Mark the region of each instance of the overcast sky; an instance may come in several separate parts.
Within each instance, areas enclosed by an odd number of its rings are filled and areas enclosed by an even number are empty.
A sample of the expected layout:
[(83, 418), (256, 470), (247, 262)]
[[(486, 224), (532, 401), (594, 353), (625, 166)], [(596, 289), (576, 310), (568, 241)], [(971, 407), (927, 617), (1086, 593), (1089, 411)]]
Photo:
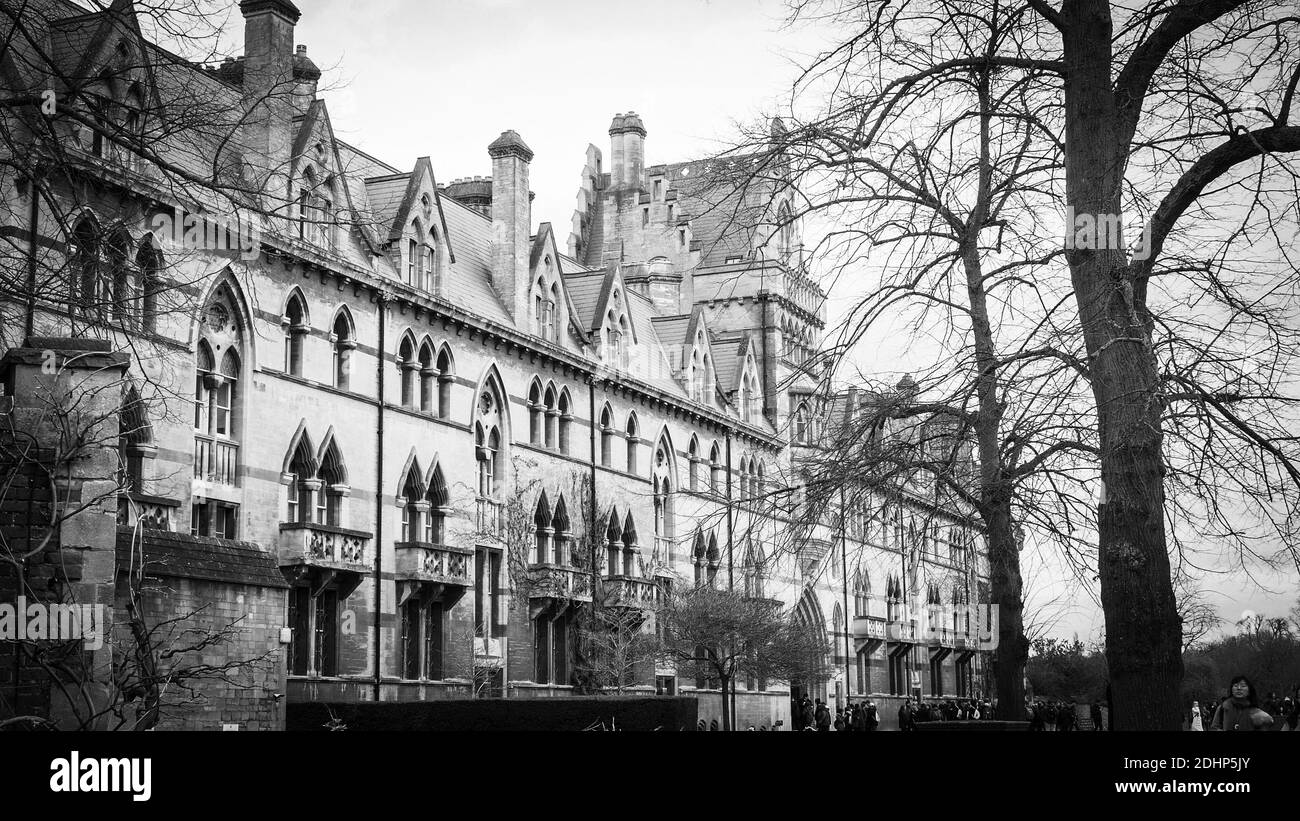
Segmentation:
[[(337, 135), (404, 171), (412, 168), (417, 157), (429, 155), (439, 183), (492, 172), (485, 147), (504, 129), (516, 129), (535, 152), (529, 185), (535, 191), (534, 222), (552, 221), (562, 241), (567, 237), (586, 146), (594, 142), (609, 158), (607, 129), (614, 114), (635, 110), (647, 125), (646, 164), (686, 160), (717, 150), (734, 132), (733, 124), (772, 110), (795, 75), (794, 63), (828, 42), (825, 31), (784, 29), (781, 0), (458, 0), (454, 3), (413, 0), (298, 0), (303, 13), (295, 37), (324, 72), (322, 86)], [(1023, 556), (1039, 589), (1029, 601), (1041, 603), (1063, 594), (1063, 616), (1052, 633), (1100, 639), (1102, 614), (1050, 558), (1041, 559), (1028, 549)], [(1212, 599), (1225, 619), (1235, 621), (1244, 609), (1282, 616), (1295, 601), (1297, 584), (1293, 572), (1263, 579), (1267, 591), (1238, 576), (1211, 580)], [(881, 372), (907, 369), (906, 353), (882, 348), (877, 353)], [(831, 294), (832, 319), (851, 294)], [(238, 41), (242, 23), (235, 13), (230, 25)]]
[(338, 135), (406, 171), (419, 156), (429, 155), (439, 182), (491, 172), (486, 146), (503, 130), (516, 129), (536, 154), (530, 170), (535, 222), (551, 221), (566, 239), (586, 148), (592, 142), (609, 157), (608, 125), (615, 114), (635, 110), (647, 125), (647, 164), (685, 160), (709, 152), (731, 133), (732, 119), (748, 119), (771, 106), (791, 80), (790, 61), (781, 54), (815, 41), (809, 33), (779, 32), (782, 4), (768, 0), (460, 0), (454, 3), (407, 0), (304, 0), (295, 38), (325, 72), (323, 84), (338, 86), (325, 97)]

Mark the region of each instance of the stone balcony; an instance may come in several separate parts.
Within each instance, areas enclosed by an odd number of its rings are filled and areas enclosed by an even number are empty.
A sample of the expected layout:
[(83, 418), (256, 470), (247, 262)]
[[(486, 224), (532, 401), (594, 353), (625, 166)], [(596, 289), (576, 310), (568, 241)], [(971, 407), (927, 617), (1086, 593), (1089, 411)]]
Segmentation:
[(398, 579), (468, 587), (472, 584), (473, 549), (425, 542), (398, 542), (394, 544), (396, 558), (396, 575)]
[(526, 588), (529, 600), (530, 618), (535, 618), (544, 611), (557, 615), (575, 604), (591, 602), (593, 598), (592, 577), (590, 571), (564, 564), (548, 563), (534, 563), (528, 565), (526, 572)]
[(918, 622), (910, 619), (902, 620), (886, 620), (885, 632), (887, 641), (899, 643), (914, 644), (920, 643), (922, 633)]
[(885, 618), (872, 616), (856, 616), (853, 620), (853, 634), (855, 639), (864, 640), (885, 640), (887, 636), (887, 623)]
[(281, 523), (278, 542), (279, 566), (291, 582), (301, 578), (310, 578), (314, 586), (322, 587), (331, 581), (337, 581), (341, 598), (353, 591), (364, 576), (373, 572), (373, 558), (370, 551), (371, 533), (315, 523), (291, 522)]
[(621, 575), (607, 576), (602, 577), (606, 606), (652, 610), (656, 605), (658, 584), (654, 579)]

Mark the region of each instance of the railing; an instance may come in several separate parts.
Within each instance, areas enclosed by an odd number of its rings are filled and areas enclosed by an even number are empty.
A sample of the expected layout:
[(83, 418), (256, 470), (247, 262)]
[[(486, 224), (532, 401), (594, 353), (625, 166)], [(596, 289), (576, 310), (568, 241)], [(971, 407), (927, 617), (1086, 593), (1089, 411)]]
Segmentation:
[(855, 639), (872, 639), (885, 640), (888, 634), (886, 621), (883, 617), (863, 616), (856, 616), (853, 621), (853, 633)]
[(479, 535), (500, 539), (504, 537), (505, 533), (504, 513), (505, 509), (504, 503), (489, 498), (479, 497), (476, 501), (476, 529)]
[(911, 620), (888, 620), (886, 624), (886, 640), (893, 641), (916, 643), (920, 632), (918, 622)]
[(193, 472), (196, 479), (216, 484), (232, 486), (236, 484), (239, 445), (235, 443), (212, 439), (208, 437), (195, 436)]
[(396, 573), (399, 578), (439, 582), (467, 587), (471, 584), (473, 550), (425, 542), (399, 542), (394, 544), (396, 557)]
[(620, 575), (602, 577), (610, 598), (609, 604), (618, 607), (630, 607), (644, 609), (652, 609), (656, 603), (657, 583), (652, 579)]
[(535, 563), (528, 566), (530, 598), (559, 598), (588, 601), (592, 599), (592, 588), (591, 577), (588, 571), (565, 565), (546, 563)]
[(280, 523), (280, 564), (302, 564), (360, 572), (371, 571), (368, 549), (372, 537), (371, 533), (312, 523)]

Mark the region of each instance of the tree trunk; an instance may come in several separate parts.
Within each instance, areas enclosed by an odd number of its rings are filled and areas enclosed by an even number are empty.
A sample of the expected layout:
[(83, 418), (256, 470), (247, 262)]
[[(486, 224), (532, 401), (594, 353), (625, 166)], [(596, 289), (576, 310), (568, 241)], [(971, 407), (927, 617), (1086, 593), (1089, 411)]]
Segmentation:
[(1024, 673), (1028, 656), (1028, 642), (1023, 633), (1023, 589), (1019, 561), (1019, 548), (1012, 528), (1009, 493), (991, 498), (986, 514), (988, 537), (991, 591), (998, 613), (998, 643), (993, 658), (997, 702), (995, 712), (996, 719), (1017, 721), (1025, 719), (1025, 704)]
[(731, 713), (729, 703), (728, 694), (730, 687), (730, 677), (720, 674), (720, 677), (723, 724), (723, 730), (728, 732), (732, 730)]
[[(1181, 627), (1175, 608), (1163, 522), (1162, 403), (1159, 377), (1146, 310), (1123, 247), (1105, 247), (1104, 236), (1094, 229), (1091, 247), (1066, 252), (1092, 372), (1092, 387), (1097, 409), (1101, 451), (1101, 499), (1098, 506), (1100, 589), (1106, 624), (1106, 652), (1118, 729), (1179, 729), (1178, 690), (1182, 678)], [(1063, 5), (1064, 28), (1067, 201), (1075, 214), (1123, 219), (1121, 192), (1128, 146), (1120, 144), (1111, 78), (1112, 25), (1108, 0), (1069, 0)]]
[(1023, 608), (1019, 550), (1014, 531), (1011, 506), (1013, 489), (1003, 460), (1001, 426), (1004, 408), (998, 396), (999, 374), (996, 343), (990, 322), (984, 273), (979, 248), (979, 234), (989, 216), (992, 196), (992, 164), (990, 152), (990, 121), (992, 113), (988, 73), (982, 73), (979, 84), (980, 114), (980, 170), (978, 195), (963, 237), (961, 255), (968, 292), (977, 369), (976, 386), (979, 408), (974, 428), (980, 463), (980, 514), (986, 527), (990, 568), (990, 594), (998, 609), (998, 645), (993, 659), (997, 691), (997, 718), (1016, 721), (1024, 717), (1024, 672), (1029, 648), (1023, 633)]

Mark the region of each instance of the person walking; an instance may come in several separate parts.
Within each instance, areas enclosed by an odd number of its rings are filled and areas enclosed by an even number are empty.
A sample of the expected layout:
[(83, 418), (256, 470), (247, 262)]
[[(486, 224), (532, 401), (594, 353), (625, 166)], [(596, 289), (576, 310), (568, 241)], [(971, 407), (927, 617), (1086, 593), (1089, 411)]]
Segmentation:
[(818, 732), (829, 732), (832, 725), (832, 721), (829, 709), (819, 698), (816, 702), (815, 716), (816, 728)]
[(914, 719), (912, 705), (910, 699), (906, 699), (899, 708), (898, 716), (899, 728), (900, 731), (909, 731), (914, 730)]
[(1194, 731), (1199, 732), (1204, 730), (1199, 702), (1193, 700), (1192, 705), (1190, 719), (1190, 731)]
[(1210, 731), (1235, 731), (1268, 730), (1273, 723), (1272, 717), (1258, 706), (1258, 698), (1253, 685), (1245, 675), (1238, 675), (1230, 681), (1229, 696), (1220, 703), (1211, 722)]

